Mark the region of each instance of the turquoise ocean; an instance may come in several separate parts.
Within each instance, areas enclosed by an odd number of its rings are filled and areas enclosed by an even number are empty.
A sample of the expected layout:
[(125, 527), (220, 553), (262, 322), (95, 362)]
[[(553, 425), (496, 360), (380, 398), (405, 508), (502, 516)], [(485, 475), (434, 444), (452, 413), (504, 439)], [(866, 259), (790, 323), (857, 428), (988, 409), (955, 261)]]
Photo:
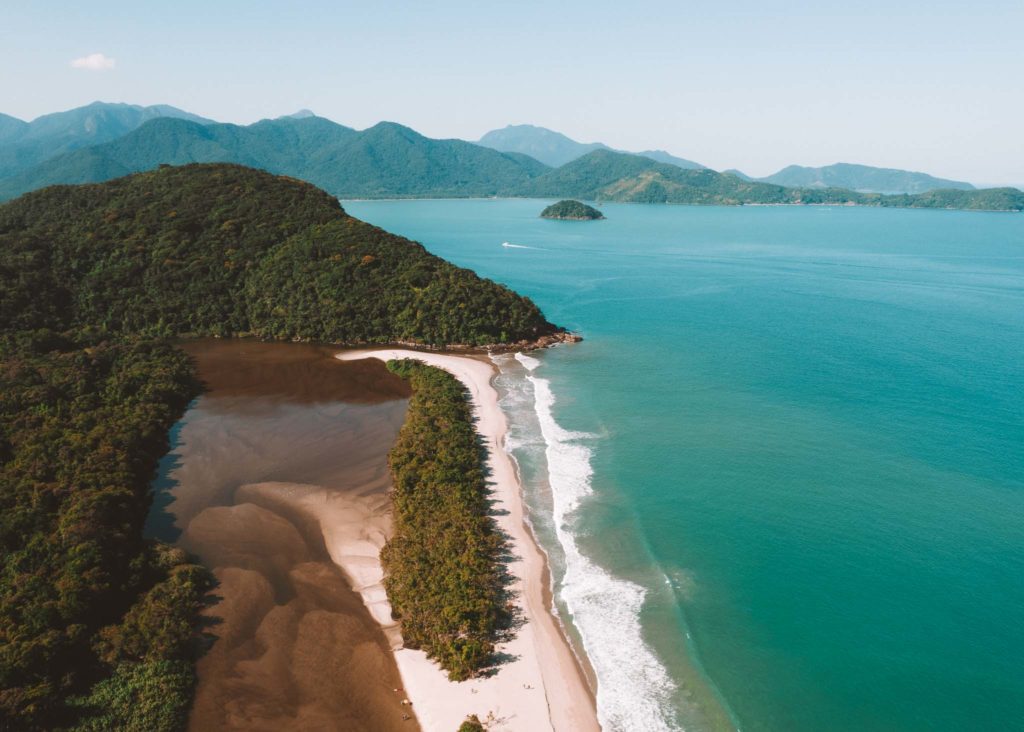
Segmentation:
[(606, 204), (606, 222), (554, 222), (537, 218), (547, 200), (451, 200), (342, 202), (351, 214), (422, 243), (428, 250), (533, 297), (552, 321), (583, 334), (585, 342), (525, 356), (498, 356), (500, 392), (511, 424), (509, 448), (519, 464), (535, 530), (551, 557), (559, 608), (597, 675), (599, 712), (606, 728), (625, 731), (723, 729), (803, 731), (1024, 730), (1024, 215), (830, 207), (694, 207)]

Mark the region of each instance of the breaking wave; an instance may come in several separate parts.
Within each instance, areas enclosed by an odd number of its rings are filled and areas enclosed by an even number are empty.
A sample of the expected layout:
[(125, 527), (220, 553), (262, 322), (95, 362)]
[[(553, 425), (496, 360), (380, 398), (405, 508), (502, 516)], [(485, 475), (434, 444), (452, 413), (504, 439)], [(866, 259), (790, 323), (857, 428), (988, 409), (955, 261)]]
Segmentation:
[(592, 490), (591, 448), (586, 444), (596, 436), (563, 429), (553, 417), (554, 396), (549, 380), (536, 376), (534, 372), (542, 363), (537, 359), (518, 352), (515, 357), (528, 372), (526, 377), (532, 386), (535, 412), (543, 439), (552, 497), (554, 530), (565, 556), (565, 573), (557, 593), (567, 607), (598, 680), (597, 703), (599, 720), (604, 729), (627, 732), (665, 732), (679, 729), (671, 702), (676, 686), (667, 671), (644, 641), (639, 618), (646, 592), (640, 585), (613, 576), (581, 553), (573, 529), (573, 514)]

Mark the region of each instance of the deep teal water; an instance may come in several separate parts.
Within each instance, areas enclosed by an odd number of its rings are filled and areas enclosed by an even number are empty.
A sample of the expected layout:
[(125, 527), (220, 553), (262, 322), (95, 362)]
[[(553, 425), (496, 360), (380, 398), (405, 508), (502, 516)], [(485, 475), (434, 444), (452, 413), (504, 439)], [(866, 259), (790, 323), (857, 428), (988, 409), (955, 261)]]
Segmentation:
[[(585, 343), (544, 353), (535, 374), (549, 382), (560, 426), (587, 434), (593, 494), (584, 500), (571, 527), (584, 554), (616, 576), (647, 590), (640, 617), (644, 638), (676, 683), (661, 720), (636, 720), (635, 728), (712, 726), (714, 699), (723, 699), (736, 723), (745, 730), (1024, 730), (1024, 215), (840, 208), (724, 208), (606, 205), (607, 222), (549, 222), (535, 218), (546, 201), (347, 202), (351, 214), (421, 242), (435, 253), (530, 295), (554, 321), (585, 334)], [(528, 480), (545, 481), (526, 446), (520, 457)]]

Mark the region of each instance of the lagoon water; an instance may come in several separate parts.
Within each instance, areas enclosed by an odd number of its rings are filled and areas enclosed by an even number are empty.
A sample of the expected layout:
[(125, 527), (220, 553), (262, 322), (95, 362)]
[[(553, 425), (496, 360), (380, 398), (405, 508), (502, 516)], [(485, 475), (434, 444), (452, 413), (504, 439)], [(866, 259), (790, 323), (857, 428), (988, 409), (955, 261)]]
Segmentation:
[(616, 729), (873, 730), (1024, 730), (1024, 215), (815, 207), (741, 208), (605, 205), (606, 222), (556, 222), (537, 219), (547, 200), (345, 202), (349, 213), (423, 243), (430, 251), (534, 297), (551, 320), (584, 334), (585, 342), (525, 358), (501, 357), (501, 386), (535, 524), (552, 556), (560, 603), (597, 671), (602, 718)]

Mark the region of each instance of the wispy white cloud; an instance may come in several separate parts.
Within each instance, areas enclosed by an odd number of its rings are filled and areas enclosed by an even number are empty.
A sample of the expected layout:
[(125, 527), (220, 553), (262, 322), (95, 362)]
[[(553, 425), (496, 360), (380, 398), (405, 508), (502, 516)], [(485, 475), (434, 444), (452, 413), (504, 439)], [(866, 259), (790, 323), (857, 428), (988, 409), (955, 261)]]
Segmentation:
[(115, 68), (116, 63), (115, 59), (108, 57), (102, 53), (93, 53), (71, 61), (69, 65), (73, 68), (83, 69), (93, 71), (103, 71)]

